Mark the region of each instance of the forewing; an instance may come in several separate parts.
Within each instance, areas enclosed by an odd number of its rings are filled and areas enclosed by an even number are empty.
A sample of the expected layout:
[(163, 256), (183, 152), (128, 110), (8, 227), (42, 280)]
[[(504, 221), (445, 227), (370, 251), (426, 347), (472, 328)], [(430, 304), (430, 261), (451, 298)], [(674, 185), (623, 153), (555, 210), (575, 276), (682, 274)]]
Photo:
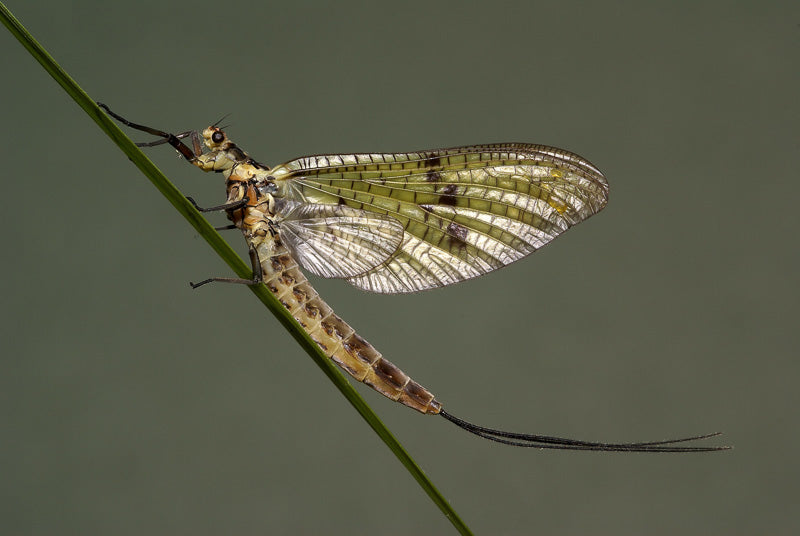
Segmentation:
[(382, 293), (407, 293), (451, 284), (484, 274), (513, 262), (545, 245), (567, 229), (601, 210), (608, 200), (608, 185), (600, 170), (579, 156), (553, 147), (524, 144), (496, 144), (404, 153), (322, 155), (300, 158), (271, 170), (287, 198), (306, 203), (339, 205), (391, 217), (403, 228), (401, 244), (391, 257), (368, 271), (347, 278), (350, 283), (365, 290)]
[(389, 216), (341, 205), (309, 204), (297, 204), (280, 223), (280, 237), (301, 266), (316, 275), (327, 278), (354, 278), (369, 272), (395, 255), (403, 239), (403, 227), (399, 221)]

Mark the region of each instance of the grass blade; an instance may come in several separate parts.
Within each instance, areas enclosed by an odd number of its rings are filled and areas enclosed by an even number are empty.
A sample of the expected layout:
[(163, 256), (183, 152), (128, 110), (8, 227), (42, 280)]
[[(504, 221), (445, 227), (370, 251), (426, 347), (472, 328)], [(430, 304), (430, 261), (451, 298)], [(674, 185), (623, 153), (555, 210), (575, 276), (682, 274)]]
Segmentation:
[[(183, 195), (102, 110), (96, 105), (94, 100), (66, 73), (11, 13), (4, 4), (0, 3), (0, 19), (7, 28), (54, 79), (115, 143), (231, 268), (241, 278), (252, 278), (249, 263), (245, 263)], [(380, 420), (350, 383), (263, 284), (248, 287), (265, 306), (271, 311), (395, 455), (411, 475), (461, 534), (472, 534), (469, 529), (408, 453)]]

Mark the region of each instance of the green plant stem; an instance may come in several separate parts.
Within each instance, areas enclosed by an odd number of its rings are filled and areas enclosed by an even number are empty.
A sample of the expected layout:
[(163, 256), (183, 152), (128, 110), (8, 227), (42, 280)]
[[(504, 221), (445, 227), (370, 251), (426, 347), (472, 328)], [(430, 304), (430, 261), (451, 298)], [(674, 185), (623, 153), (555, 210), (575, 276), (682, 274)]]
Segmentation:
[[(8, 29), (55, 80), (98, 125), (209, 244), (240, 278), (251, 278), (252, 274), (248, 264), (244, 262), (182, 194), (102, 110), (96, 105), (94, 100), (60, 67), (50, 55), (30, 34), (4, 5), (0, 2), (0, 18)], [(265, 306), (271, 311), (395, 455), (433, 501), (461, 534), (472, 534), (469, 529), (413, 459), (386, 427), (344, 376), (263, 284), (248, 287)]]

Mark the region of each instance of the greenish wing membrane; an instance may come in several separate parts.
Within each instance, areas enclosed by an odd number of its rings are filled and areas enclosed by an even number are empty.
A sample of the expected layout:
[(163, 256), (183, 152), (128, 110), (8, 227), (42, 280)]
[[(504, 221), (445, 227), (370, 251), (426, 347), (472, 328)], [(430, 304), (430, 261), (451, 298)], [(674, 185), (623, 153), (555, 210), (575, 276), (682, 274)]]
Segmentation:
[[(278, 183), (284, 182), (287, 199), (298, 202), (345, 207), (395, 220), (402, 231), (397, 248), (381, 262), (363, 272), (328, 270), (340, 274), (326, 277), (344, 277), (358, 288), (379, 293), (408, 293), (447, 285), (482, 275), (524, 257), (552, 240), (567, 229), (601, 210), (608, 200), (608, 184), (600, 171), (586, 160), (572, 153), (547, 146), (522, 144), (496, 144), (404, 153), (323, 155), (297, 159), (271, 170)], [(352, 241), (354, 251), (362, 252), (383, 240)], [(304, 238), (313, 244), (317, 240), (325, 240), (323, 228), (318, 233)], [(366, 264), (384, 256), (387, 247), (382, 246)], [(374, 222), (384, 233), (388, 228), (384, 220), (377, 216)], [(320, 253), (313, 261), (324, 264), (325, 255)], [(342, 253), (337, 257), (351, 257), (350, 253)]]

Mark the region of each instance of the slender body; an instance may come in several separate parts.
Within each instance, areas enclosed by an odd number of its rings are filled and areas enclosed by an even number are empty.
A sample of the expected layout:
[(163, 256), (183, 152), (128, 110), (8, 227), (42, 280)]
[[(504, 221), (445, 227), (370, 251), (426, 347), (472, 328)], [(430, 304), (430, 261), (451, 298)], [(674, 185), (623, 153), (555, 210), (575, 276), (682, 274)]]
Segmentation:
[[(721, 450), (727, 447), (679, 447), (672, 444), (718, 435), (714, 434), (643, 443), (601, 443), (503, 431), (475, 425), (447, 413), (434, 395), (387, 360), (329, 307), (312, 287), (300, 268), (322, 277), (343, 279), (362, 290), (381, 293), (410, 293), (452, 284), (485, 274), (528, 255), (603, 208), (608, 201), (608, 184), (598, 168), (574, 153), (546, 146), (519, 143), (470, 146), (402, 153), (337, 154), (302, 157), (272, 168), (255, 161), (215, 126), (176, 135), (127, 121), (100, 104), (112, 117), (133, 128), (158, 136), (160, 141), (138, 144), (145, 147), (167, 142), (198, 169), (222, 173), (226, 181), (227, 198), (225, 204), (200, 211), (224, 210), (249, 244), (254, 280), (214, 277), (193, 287), (213, 281), (266, 285), (330, 359), (355, 378), (389, 398), (425, 414), (439, 414), (465, 430), (492, 441), (518, 446), (558, 449), (651, 452), (696, 452)], [(190, 148), (180, 140), (188, 136), (194, 147)]]

